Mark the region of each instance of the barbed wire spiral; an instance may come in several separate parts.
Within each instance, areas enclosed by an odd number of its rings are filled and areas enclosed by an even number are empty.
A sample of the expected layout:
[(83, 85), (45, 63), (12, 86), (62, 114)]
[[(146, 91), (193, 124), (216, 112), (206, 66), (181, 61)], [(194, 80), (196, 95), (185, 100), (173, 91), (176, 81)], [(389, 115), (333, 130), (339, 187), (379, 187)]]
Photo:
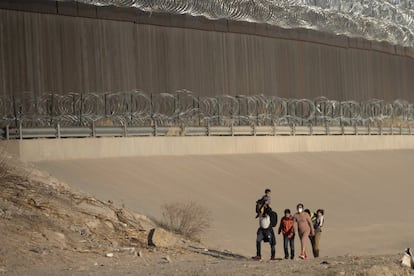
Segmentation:
[(238, 125), (330, 125), (334, 126), (377, 125), (388, 123), (401, 124), (410, 122), (414, 120), (414, 105), (404, 100), (398, 99), (393, 102), (388, 102), (378, 99), (373, 99), (361, 102), (355, 101), (339, 101), (321, 97), (313, 99), (288, 99), (275, 96), (255, 95), (234, 95), (199, 96), (187, 90), (180, 90), (173, 93), (149, 94), (137, 90), (133, 91), (110, 93), (99, 93), (45, 94), (36, 98), (30, 94), (26, 95), (0, 98), (0, 127), (11, 126), (37, 127), (54, 126), (58, 124), (62, 126), (89, 126), (93, 124), (104, 126), (196, 126), (217, 125), (221, 126)]
[[(175, 14), (187, 14), (193, 16), (203, 16), (211, 20), (223, 19), (270, 24), (284, 28), (305, 28), (354, 37), (362, 37), (369, 40), (386, 41), (390, 43), (407, 47), (414, 47), (414, 0), (372, 0), (368, 1), (354, 0), (233, 0), (122, 0), (74, 0), (82, 3), (99, 6), (112, 6), (134, 8), (151, 13), (156, 12)], [(63, 1), (73, 1), (71, 0), (59, 0)]]

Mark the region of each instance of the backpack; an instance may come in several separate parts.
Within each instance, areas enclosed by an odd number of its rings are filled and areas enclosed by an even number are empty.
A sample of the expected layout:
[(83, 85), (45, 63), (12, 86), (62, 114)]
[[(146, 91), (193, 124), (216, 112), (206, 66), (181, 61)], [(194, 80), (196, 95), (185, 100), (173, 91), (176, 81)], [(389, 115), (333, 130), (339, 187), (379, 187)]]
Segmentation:
[(269, 208), (270, 224), (271, 227), (276, 227), (278, 221), (278, 217), (277, 213), (273, 211)]

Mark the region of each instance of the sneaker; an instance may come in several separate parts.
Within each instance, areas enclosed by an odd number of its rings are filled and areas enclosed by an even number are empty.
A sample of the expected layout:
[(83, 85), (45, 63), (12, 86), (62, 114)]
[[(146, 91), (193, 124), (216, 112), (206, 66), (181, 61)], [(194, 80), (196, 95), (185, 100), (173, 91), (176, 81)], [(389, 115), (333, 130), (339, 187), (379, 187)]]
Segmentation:
[(301, 254), (300, 256), (299, 254), (299, 258), (304, 260), (308, 258), (306, 256)]
[(261, 260), (261, 256), (253, 256), (252, 259), (255, 260)]
[(273, 255), (270, 259), (271, 261), (276, 260), (276, 259)]

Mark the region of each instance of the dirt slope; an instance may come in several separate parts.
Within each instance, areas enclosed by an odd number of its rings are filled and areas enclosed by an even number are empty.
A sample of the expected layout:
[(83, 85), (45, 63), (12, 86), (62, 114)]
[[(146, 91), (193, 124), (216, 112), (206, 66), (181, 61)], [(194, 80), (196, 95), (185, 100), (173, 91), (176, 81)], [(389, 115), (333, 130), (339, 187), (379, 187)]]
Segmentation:
[[(121, 200), (119, 186), (112, 195), (104, 189), (96, 189), (97, 193), (109, 193), (103, 198), (76, 192), (62, 181), (17, 160), (8, 157), (0, 160), (0, 260), (0, 275), (167, 275), (362, 275), (413, 275), (413, 270), (399, 265), (402, 252), (386, 255), (366, 255), (362, 254), (332, 257), (323, 257), (319, 259), (286, 261), (267, 261), (258, 262), (226, 250), (222, 250), (209, 246), (187, 240), (165, 231), (155, 235), (157, 246), (148, 246), (147, 239), (149, 230), (156, 226), (151, 220), (117, 204), (114, 200)], [(224, 231), (224, 223), (216, 220), (215, 227), (210, 232), (207, 241), (219, 230)], [(153, 193), (147, 196), (159, 201), (163, 193)], [(225, 191), (223, 198), (229, 195), (244, 197), (232, 191)], [(222, 204), (220, 192), (215, 200), (215, 204)], [(170, 188), (172, 199), (179, 190)], [(209, 191), (205, 188), (205, 195), (209, 198), (214, 198)], [(198, 158), (190, 158), (192, 165), (197, 164)], [(217, 172), (217, 166), (212, 166), (219, 177), (223, 171)], [(253, 156), (244, 156), (240, 158), (249, 160)], [(185, 189), (192, 191), (193, 183)], [(222, 247), (226, 241), (218, 240)], [(233, 244), (238, 245), (238, 240), (233, 239)], [(196, 200), (203, 197), (193, 196)], [(137, 202), (145, 199), (141, 196)], [(229, 203), (226, 208), (233, 208)], [(249, 221), (251, 209), (249, 207)], [(8, 169), (4, 170), (5, 163)], [(156, 228), (155, 233), (161, 229)]]
[[(254, 218), (253, 204), (267, 187), (272, 188), (272, 206), (280, 215), (284, 208), (294, 209), (298, 202), (304, 203), (305, 207), (314, 210), (324, 208), (326, 212), (326, 223), (321, 242), (321, 256), (385, 254), (400, 252), (407, 247), (414, 247), (414, 240), (412, 234), (414, 230), (414, 206), (412, 198), (413, 184), (412, 180), (414, 159), (414, 151), (404, 151), (304, 153), (256, 155), (196, 156), (170, 157), (150, 157), (42, 162), (35, 165), (79, 190), (95, 195), (105, 201), (109, 199), (134, 211), (138, 211), (150, 216), (160, 217), (160, 206), (166, 202), (189, 200), (195, 200), (210, 210), (214, 216), (213, 226), (208, 232), (204, 241), (214, 247), (228, 250), (247, 256), (253, 255), (255, 251), (254, 243), (257, 222)], [(282, 241), (278, 237), (277, 256), (282, 257)], [(269, 254), (267, 244), (263, 254)]]

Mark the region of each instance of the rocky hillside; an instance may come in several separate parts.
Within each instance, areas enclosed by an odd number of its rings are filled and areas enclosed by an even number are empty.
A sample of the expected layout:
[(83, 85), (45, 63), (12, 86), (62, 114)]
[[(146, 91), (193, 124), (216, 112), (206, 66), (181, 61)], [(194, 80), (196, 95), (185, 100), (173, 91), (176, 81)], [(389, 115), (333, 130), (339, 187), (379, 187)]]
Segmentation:
[(189, 241), (160, 228), (151, 220), (145, 216), (133, 213), (123, 208), (115, 206), (111, 201), (104, 202), (91, 196), (71, 191), (68, 186), (27, 164), (23, 164), (12, 157), (3, 153), (0, 166), (0, 237), (2, 245), (0, 249), (0, 272), (17, 272), (48, 269), (60, 269), (69, 268), (86, 259), (92, 260), (101, 257), (108, 259), (126, 255), (138, 258), (156, 252), (170, 252), (176, 254), (197, 250), (201, 245)]

